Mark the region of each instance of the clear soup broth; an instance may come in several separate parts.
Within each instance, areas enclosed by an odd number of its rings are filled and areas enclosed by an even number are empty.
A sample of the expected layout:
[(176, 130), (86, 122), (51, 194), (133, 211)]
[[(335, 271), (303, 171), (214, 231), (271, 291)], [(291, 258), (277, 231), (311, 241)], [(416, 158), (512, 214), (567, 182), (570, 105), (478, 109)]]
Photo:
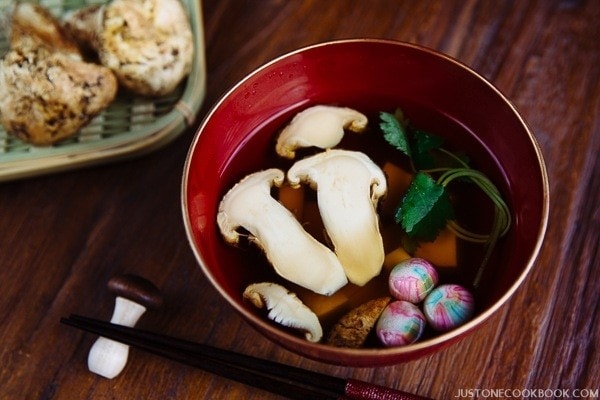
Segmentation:
[[(371, 299), (389, 295), (387, 279), (392, 266), (384, 266), (380, 275), (362, 287), (350, 284), (331, 296), (320, 296), (279, 277), (259, 249), (247, 242), (234, 247), (223, 242), (223, 246), (228, 247), (233, 261), (240, 266), (235, 268), (245, 273), (244, 285), (266, 281), (279, 283), (298, 295), (309, 307), (313, 308), (321, 320), (325, 337), (333, 324), (345, 313)], [(444, 138), (444, 147), (456, 153), (464, 154), (468, 157), (470, 166), (481, 171), (495, 183), (506, 201), (510, 199), (504, 173), (491, 153), (467, 128), (449, 117), (420, 104), (402, 103), (401, 108), (414, 126), (431, 134)], [(286, 160), (275, 154), (275, 143), (278, 133), (297, 111), (293, 111), (271, 121), (257, 129), (247, 142), (235, 152), (224, 171), (222, 195), (246, 175), (266, 168), (277, 167), (286, 172), (296, 160), (323, 150), (311, 148), (298, 151), (295, 160)], [(473, 284), (485, 250), (483, 245), (456, 240), (456, 266), (436, 266), (440, 279), (439, 284), (456, 283), (468, 288), (475, 297), (475, 315), (488, 307), (493, 299), (488, 293), (495, 277), (504, 261), (503, 250), (511, 239), (512, 228), (497, 244), (477, 288)], [(365, 114), (369, 119), (369, 126), (364, 133), (346, 132), (343, 140), (336, 148), (360, 151), (366, 154), (385, 171), (388, 164), (409, 170), (408, 158), (385, 141), (379, 127), (379, 111), (394, 112), (395, 106), (374, 109), (370, 105), (356, 106), (344, 104)], [(493, 205), (483, 192), (472, 183), (454, 182), (448, 186), (458, 223), (472, 232), (490, 233), (493, 217)], [(380, 201), (378, 207), (379, 221), (386, 254), (402, 245), (402, 234), (392, 215), (399, 199), (386, 197)], [(323, 243), (328, 243), (318, 212), (316, 193), (312, 189), (304, 187), (303, 215), (300, 219), (306, 230)], [(432, 329), (427, 328), (420, 341), (437, 335)], [(373, 336), (366, 342), (366, 347), (381, 347)], [(274, 188), (272, 197), (279, 198), (279, 190)], [(240, 296), (246, 286), (239, 288)]]

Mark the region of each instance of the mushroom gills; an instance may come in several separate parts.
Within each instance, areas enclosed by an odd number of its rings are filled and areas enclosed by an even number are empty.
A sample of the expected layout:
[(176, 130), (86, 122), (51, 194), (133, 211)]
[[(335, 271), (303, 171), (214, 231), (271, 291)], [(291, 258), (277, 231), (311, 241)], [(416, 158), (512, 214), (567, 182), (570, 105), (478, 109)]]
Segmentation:
[(320, 341), (323, 335), (323, 331), (318, 318), (295, 294), (284, 287), (275, 283), (265, 282), (248, 285), (243, 294), (244, 299), (249, 301), (258, 308), (265, 308), (269, 310), (268, 317), (272, 320), (285, 326), (305, 331), (305, 336), (308, 341), (315, 342)]

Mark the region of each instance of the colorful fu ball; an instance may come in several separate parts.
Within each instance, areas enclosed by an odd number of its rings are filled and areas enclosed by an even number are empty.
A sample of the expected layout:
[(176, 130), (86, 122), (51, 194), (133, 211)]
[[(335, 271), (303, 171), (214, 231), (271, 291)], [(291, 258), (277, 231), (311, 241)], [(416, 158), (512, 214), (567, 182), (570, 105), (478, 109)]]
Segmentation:
[(392, 296), (399, 300), (404, 300), (415, 304), (420, 302), (431, 292), (438, 282), (438, 275), (434, 267), (426, 260), (419, 258), (410, 258), (396, 265), (390, 273), (389, 280), (389, 289)]
[(474, 308), (474, 302), (472, 294), (460, 285), (451, 284), (442, 285), (434, 289), (426, 298), (423, 305), (424, 314), (431, 327), (438, 331), (447, 331), (461, 325), (471, 318)]
[(382, 344), (387, 347), (407, 345), (412, 343), (419, 339), (426, 325), (426, 320), (419, 308), (415, 305), (406, 301), (394, 301), (386, 306), (379, 318), (376, 327), (376, 334)]

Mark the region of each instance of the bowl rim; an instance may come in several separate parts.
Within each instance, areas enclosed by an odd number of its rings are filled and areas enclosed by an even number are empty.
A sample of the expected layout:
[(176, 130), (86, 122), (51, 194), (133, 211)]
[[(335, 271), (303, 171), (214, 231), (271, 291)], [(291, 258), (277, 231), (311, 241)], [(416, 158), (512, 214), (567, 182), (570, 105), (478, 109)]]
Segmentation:
[[(339, 354), (339, 358), (352, 358), (355, 362), (364, 357), (372, 358), (389, 357), (394, 364), (413, 353), (425, 353), (430, 349), (442, 347), (464, 337), (469, 332), (482, 325), (511, 298), (529, 274), (539, 255), (547, 229), (550, 204), (548, 173), (541, 148), (530, 127), (509, 99), (496, 87), (478, 72), (452, 56), (425, 46), (405, 41), (373, 38), (353, 38), (325, 41), (301, 47), (278, 56), (252, 70), (222, 94), (209, 110), (196, 130), (185, 160), (182, 177), (181, 200), (184, 226), (189, 244), (204, 274), (218, 292), (234, 309), (248, 320), (251, 325), (257, 326), (264, 330), (262, 334), (279, 343), (298, 354), (324, 362), (337, 363), (334, 357), (315, 358), (311, 355), (314, 350), (322, 354), (328, 350), (332, 354)], [(542, 202), (541, 219), (535, 243), (520, 274), (500, 298), (463, 325), (429, 339), (422, 340), (406, 346), (383, 348), (365, 348), (355, 349), (334, 347), (323, 343), (312, 343), (298, 336), (289, 334), (274, 326), (272, 321), (267, 321), (248, 311), (243, 307), (222, 288), (208, 269), (195, 243), (188, 208), (188, 184), (192, 158), (203, 130), (220, 107), (229, 97), (248, 81), (263, 71), (287, 58), (313, 49), (330, 46), (344, 45), (353, 43), (382, 44), (412, 48), (444, 60), (464, 70), (488, 87), (509, 107), (511, 112), (518, 120), (525, 130), (536, 156), (542, 182)], [(296, 351), (295, 346), (311, 349), (310, 354)], [(285, 342), (279, 341), (278, 336), (285, 336)], [(378, 362), (369, 362), (368, 365), (381, 364)]]

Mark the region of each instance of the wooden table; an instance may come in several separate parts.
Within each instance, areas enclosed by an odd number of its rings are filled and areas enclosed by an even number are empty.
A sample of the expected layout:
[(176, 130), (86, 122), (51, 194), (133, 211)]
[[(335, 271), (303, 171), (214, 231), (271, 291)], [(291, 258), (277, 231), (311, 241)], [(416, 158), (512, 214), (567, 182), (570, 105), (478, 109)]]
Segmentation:
[[(312, 0), (207, 0), (203, 3), (208, 67), (208, 93), (196, 125), (167, 146), (147, 156), (124, 162), (0, 184), (0, 399), (270, 399), (270, 394), (135, 350), (121, 376), (109, 381), (87, 371), (86, 356), (95, 336), (59, 324), (60, 317), (74, 312), (108, 320), (113, 309), (113, 296), (105, 289), (108, 279), (118, 273), (135, 273), (149, 278), (161, 288), (167, 300), (164, 311), (145, 314), (138, 326), (339, 376), (357, 378), (438, 399), (498, 396), (500, 390), (515, 390), (515, 396), (527, 389), (540, 389), (554, 397), (570, 398), (600, 389), (600, 314), (598, 304), (600, 273), (598, 238), (600, 219), (600, 55), (600, 2), (593, 0), (486, 1)], [(551, 194), (550, 219), (545, 243), (531, 275), (508, 303), (484, 327), (458, 343), (434, 355), (395, 366), (373, 369), (337, 367), (305, 359), (272, 344), (247, 325), (216, 292), (198, 268), (185, 236), (180, 209), (180, 183), (184, 160), (196, 127), (211, 105), (232, 85), (250, 71), (276, 56), (300, 47), (332, 39), (355, 37), (390, 38), (418, 43), (452, 55), (486, 76), (514, 102), (534, 131), (547, 161)]]

